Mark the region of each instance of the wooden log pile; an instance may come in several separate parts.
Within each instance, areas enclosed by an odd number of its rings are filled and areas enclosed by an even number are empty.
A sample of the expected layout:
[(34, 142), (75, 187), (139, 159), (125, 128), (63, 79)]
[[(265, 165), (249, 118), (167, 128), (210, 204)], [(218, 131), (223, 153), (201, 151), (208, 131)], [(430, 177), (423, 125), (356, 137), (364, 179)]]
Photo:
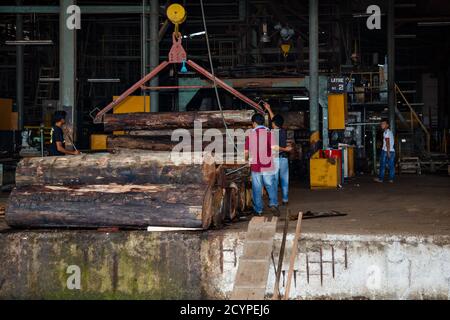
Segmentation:
[(19, 163), (16, 174), (17, 184), (10, 196), (5, 215), (6, 221), (11, 227), (70, 227), (93, 228), (110, 227), (133, 228), (145, 228), (149, 226), (159, 226), (201, 228), (220, 227), (222, 223), (223, 187), (218, 183), (223, 180), (223, 168), (209, 159), (200, 163), (188, 163), (196, 154), (190, 154), (174, 159), (169, 152), (123, 151), (112, 154), (88, 154), (66, 157), (26, 158)]
[[(227, 152), (234, 151), (235, 147), (242, 151), (245, 137), (245, 131), (251, 128), (251, 118), (254, 113), (254, 110), (227, 110), (222, 113), (218, 111), (184, 112), (156, 113), (110, 114), (105, 115), (104, 122), (106, 132), (122, 131), (120, 135), (110, 135), (107, 140), (108, 148), (115, 151), (125, 149), (160, 151), (172, 151), (176, 146), (180, 147), (180, 142), (193, 150), (196, 145), (194, 128), (198, 128), (198, 124), (201, 123), (201, 130), (214, 129), (222, 134), (222, 157), (226, 157)], [(250, 210), (252, 204), (251, 195), (251, 187), (249, 179), (249, 168), (240, 169), (244, 164), (232, 161), (231, 163), (226, 162), (222, 167), (224, 172), (223, 179), (217, 183), (222, 187), (223, 197), (221, 215), (214, 218), (212, 225), (219, 226), (225, 221), (237, 220), (239, 216)], [(291, 112), (283, 114), (286, 128), (292, 130), (304, 128), (304, 114), (300, 112)], [(174, 129), (184, 129), (188, 131), (190, 138), (187, 142), (180, 138), (173, 139), (172, 134)], [(209, 145), (209, 141), (199, 140), (202, 151)], [(225, 129), (242, 129), (239, 132), (227, 132)], [(197, 126), (193, 125), (197, 121)]]
[[(254, 110), (226, 110), (222, 112), (218, 111), (154, 113), (106, 114), (104, 120), (106, 132), (120, 131), (124, 134), (110, 135), (107, 139), (107, 147), (112, 150), (128, 149), (158, 151), (171, 151), (176, 147), (180, 148), (180, 141), (184, 147), (188, 147), (193, 150), (200, 145), (203, 151), (210, 144), (201, 139), (199, 143), (194, 142), (195, 137), (194, 127), (198, 129), (199, 122), (202, 130), (214, 129), (222, 134), (222, 157), (226, 157), (226, 152), (233, 151), (235, 147), (242, 151), (245, 137), (245, 131), (251, 127), (251, 118), (254, 113)], [(251, 186), (249, 180), (249, 168), (238, 170), (244, 163), (227, 162), (222, 166), (224, 173), (223, 178), (219, 183), (223, 189), (223, 198), (222, 215), (213, 221), (213, 225), (220, 225), (222, 221), (230, 221), (235, 220), (242, 214), (250, 209), (252, 204), (251, 195)], [(305, 127), (304, 122), (304, 112), (286, 112), (281, 113), (285, 120), (284, 127), (291, 132)], [(185, 141), (179, 137), (172, 137), (173, 129), (184, 129), (188, 131), (191, 140)], [(238, 131), (226, 131), (226, 129), (242, 129)], [(266, 114), (266, 124), (269, 122)], [(197, 121), (197, 127), (193, 126)], [(225, 128), (224, 121), (227, 125)]]
[[(18, 165), (16, 173), (16, 186), (11, 194), (5, 215), (7, 223), (13, 227), (66, 227), (99, 228), (103, 227), (144, 228), (148, 226), (189, 227), (208, 229), (212, 227), (219, 228), (225, 223), (236, 220), (251, 208), (251, 186), (249, 180), (249, 169), (243, 162), (235, 161), (217, 163), (208, 158), (204, 162), (191, 161), (203, 157), (195, 152), (184, 152), (180, 159), (170, 152), (181, 142), (172, 140), (173, 129), (187, 129), (193, 138), (194, 122), (198, 121), (202, 126), (202, 130), (214, 129), (223, 135), (223, 155), (212, 154), (216, 159), (227, 156), (226, 152), (234, 149), (234, 144), (243, 150), (244, 131), (251, 127), (251, 117), (254, 111), (238, 110), (227, 110), (222, 113), (218, 111), (154, 113), (106, 114), (104, 120), (106, 132), (123, 131), (123, 135), (111, 134), (106, 141), (112, 153), (94, 154), (84, 154), (79, 156), (36, 158), (23, 159)], [(291, 130), (304, 128), (303, 112), (284, 113), (286, 128)], [(224, 119), (229, 129), (244, 129), (232, 143), (225, 129)], [(211, 142), (200, 140), (200, 146), (203, 151)], [(197, 142), (193, 139), (187, 143), (193, 149)]]
[[(181, 142), (186, 143), (194, 151), (194, 124), (196, 121), (201, 124), (202, 133), (209, 129), (214, 129), (218, 132), (222, 132), (223, 151), (233, 149), (233, 144), (237, 144), (241, 148), (244, 142), (245, 131), (251, 127), (251, 118), (254, 113), (252, 110), (224, 110), (223, 113), (218, 111), (180, 112), (140, 113), (116, 114), (106, 114), (104, 120), (106, 132), (121, 132), (121, 135), (110, 135), (107, 140), (107, 147), (114, 150), (123, 148), (158, 151), (170, 151)], [(285, 120), (284, 127), (290, 131), (296, 130), (304, 128), (304, 112), (286, 112), (281, 114)], [(191, 137), (190, 141), (183, 141), (183, 138), (177, 136), (171, 137), (174, 129), (183, 129), (187, 130)], [(200, 141), (200, 146), (204, 149), (210, 142)], [(224, 120), (229, 130), (228, 133), (225, 129)], [(232, 129), (242, 129), (239, 131), (232, 131)]]

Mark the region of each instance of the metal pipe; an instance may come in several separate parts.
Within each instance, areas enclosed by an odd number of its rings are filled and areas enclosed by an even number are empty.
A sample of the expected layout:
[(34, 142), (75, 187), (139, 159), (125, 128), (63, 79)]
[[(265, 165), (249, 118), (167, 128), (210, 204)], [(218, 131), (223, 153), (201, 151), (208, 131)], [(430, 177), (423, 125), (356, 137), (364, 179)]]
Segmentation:
[(40, 129), (40, 141), (41, 153), (41, 157), (44, 157), (44, 124), (41, 124)]
[(371, 129), (372, 135), (372, 151), (373, 153), (372, 157), (373, 167), (373, 174), (376, 175), (377, 175), (377, 158), (376, 139), (376, 127), (374, 124)]
[[(147, 40), (148, 22), (148, 18), (146, 14), (146, 1), (148, 0), (142, 0), (142, 4), (141, 27), (141, 78), (144, 78), (147, 73), (148, 56), (147, 54), (148, 44)], [(143, 111), (147, 110), (146, 101), (147, 92), (145, 91), (141, 91), (141, 95), (144, 97), (143, 102), (144, 106)]]
[[(80, 6), (82, 14), (139, 14), (143, 11), (140, 5), (88, 5), (86, 6)], [(17, 14), (58, 14), (61, 9), (59, 6), (43, 6), (39, 5), (35, 6), (31, 5), (32, 6), (0, 6), (0, 13)]]
[(76, 4), (76, 0), (61, 0), (60, 3), (59, 28), (60, 35), (59, 52), (59, 72), (60, 76), (59, 95), (59, 108), (67, 112), (67, 122), (72, 128), (73, 135), (76, 140), (76, 119), (77, 121), (76, 112), (76, 29), (72, 30), (67, 27), (66, 20), (70, 15), (66, 11), (69, 6)]
[(155, 87), (141, 86), (141, 89), (144, 90), (172, 90), (177, 89), (181, 90), (198, 89), (207, 89), (214, 88), (213, 86), (209, 85), (202, 86), (202, 85), (190, 85), (186, 86), (159, 86)]
[(309, 80), (310, 114), (310, 132), (313, 133), (319, 130), (319, 96), (318, 92), (319, 87), (318, 66), (319, 53), (318, 32), (318, 0), (309, 0)]
[(387, 33), (387, 37), (388, 69), (388, 98), (389, 118), (390, 128), (394, 135), (396, 131), (395, 112), (396, 107), (395, 78), (395, 0), (389, 0), (388, 3), (388, 18)]
[[(50, 40), (17, 40), (15, 41), (5, 41), (5, 45), (16, 45), (20, 46), (31, 45), (52, 45), (54, 41)], [(17, 14), (16, 21), (18, 16), (22, 16)]]
[[(18, 129), (20, 132), (23, 128), (24, 120), (24, 57), (24, 47), (19, 45), (16, 48), (16, 104), (18, 115)], [(23, 41), (23, 19), (21, 14), (16, 15), (16, 40)], [(17, 0), (17, 4), (19, 7), (22, 3), (22, 0)]]
[[(151, 0), (150, 3), (150, 59), (150, 69), (152, 70), (159, 65), (159, 4), (159, 0)], [(150, 106), (151, 112), (159, 112), (159, 92), (155, 90), (150, 90)], [(159, 86), (159, 80), (157, 75), (154, 78), (150, 80), (150, 86), (155, 87)]]

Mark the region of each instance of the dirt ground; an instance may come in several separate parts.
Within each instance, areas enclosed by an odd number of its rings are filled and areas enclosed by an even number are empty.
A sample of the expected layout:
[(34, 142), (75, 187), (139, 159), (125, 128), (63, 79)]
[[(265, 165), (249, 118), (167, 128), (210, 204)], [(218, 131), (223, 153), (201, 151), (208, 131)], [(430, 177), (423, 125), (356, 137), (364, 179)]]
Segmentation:
[[(421, 176), (405, 175), (397, 178), (394, 184), (385, 183), (381, 184), (373, 182), (372, 177), (359, 177), (346, 182), (341, 189), (325, 190), (309, 190), (305, 186), (295, 185), (291, 186), (289, 207), (294, 213), (300, 211), (326, 211), (335, 210), (347, 214), (347, 216), (304, 220), (302, 226), (302, 232), (337, 234), (393, 234), (436, 235), (450, 235), (450, 177), (426, 175)], [(7, 193), (0, 193), (0, 229), (7, 228), (2, 215), (1, 209), (7, 202)], [(235, 223), (225, 229), (246, 229), (246, 223)], [(291, 222), (291, 229), (295, 228), (295, 222)]]

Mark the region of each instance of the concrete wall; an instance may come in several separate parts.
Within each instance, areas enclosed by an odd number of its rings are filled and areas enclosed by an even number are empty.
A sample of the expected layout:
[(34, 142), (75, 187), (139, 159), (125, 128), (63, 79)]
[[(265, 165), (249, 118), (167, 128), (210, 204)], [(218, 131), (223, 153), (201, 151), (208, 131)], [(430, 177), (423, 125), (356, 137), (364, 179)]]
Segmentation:
[[(20, 231), (0, 233), (0, 298), (44, 298), (51, 299), (78, 298), (85, 299), (100, 298), (115, 299), (122, 298), (129, 299), (228, 298), (231, 292), (246, 232), (229, 230), (200, 233), (159, 233), (137, 232), (101, 233), (94, 231)], [(423, 238), (419, 237), (304, 234), (300, 243), (295, 268), (295, 275), (290, 298), (300, 299), (448, 299), (450, 278), (450, 237)], [(68, 289), (67, 280), (71, 275), (66, 272), (69, 265), (79, 265), (81, 273), (80, 289)], [(281, 283), (283, 293), (293, 235), (289, 233)], [(273, 265), (270, 270), (267, 296), (272, 295), (274, 279)], [(277, 261), (281, 234), (277, 234), (274, 249), (275, 261)]]
[[(96, 232), (17, 232), (0, 235), (0, 298), (64, 299), (69, 298), (92, 299), (100, 298), (111, 299), (168, 299), (199, 298), (201, 278), (200, 240), (198, 236), (193, 237), (182, 234), (164, 233), (122, 232), (109, 234)], [(81, 273), (81, 289), (68, 290), (67, 280), (71, 274), (67, 274), (67, 268), (72, 265), (79, 266)]]
[[(408, 236), (373, 236), (305, 234), (300, 242), (294, 270), (294, 279), (290, 295), (291, 299), (448, 299), (450, 292), (450, 237), (433, 237), (428, 238)], [(223, 247), (222, 272), (212, 278), (211, 274), (218, 271), (216, 264), (208, 264), (212, 268), (208, 281), (209, 289), (214, 288), (220, 298), (227, 298), (231, 292), (237, 267), (235, 258), (242, 254), (244, 236), (227, 235), (221, 239), (215, 239), (212, 243), (217, 242), (214, 247)], [(285, 254), (281, 282), (281, 291), (284, 295), (284, 286), (287, 274), (293, 235), (289, 234), (287, 240), (287, 250)], [(270, 270), (266, 295), (272, 295), (275, 274), (273, 265)], [(281, 235), (277, 234), (274, 250), (274, 260), (278, 261), (279, 246), (281, 242)]]

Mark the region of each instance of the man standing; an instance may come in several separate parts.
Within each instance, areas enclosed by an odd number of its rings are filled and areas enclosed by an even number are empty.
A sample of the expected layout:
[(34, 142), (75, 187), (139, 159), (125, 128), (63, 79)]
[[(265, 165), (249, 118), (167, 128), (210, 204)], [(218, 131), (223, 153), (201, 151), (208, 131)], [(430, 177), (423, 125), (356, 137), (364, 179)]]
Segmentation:
[(65, 123), (66, 113), (65, 111), (56, 111), (53, 117), (53, 124), (51, 132), (50, 149), (50, 156), (67, 155), (77, 155), (81, 153), (77, 150), (73, 151), (65, 149), (65, 144), (63, 132), (62, 127)]
[(278, 190), (279, 180), (281, 183), (282, 201), (283, 206), (288, 204), (289, 179), (289, 152), (292, 151), (292, 147), (287, 145), (287, 131), (283, 127), (284, 122), (284, 118), (279, 114), (275, 115), (271, 109), (270, 105), (266, 104), (265, 103), (265, 107), (269, 114), (271, 120), (273, 132), (275, 135), (275, 141), (279, 142), (271, 148), (278, 153), (278, 156), (275, 155), (274, 159), (275, 163), (275, 167), (274, 184), (275, 194), (278, 195)]
[(382, 183), (384, 179), (386, 163), (388, 164), (389, 168), (389, 182), (392, 183), (394, 182), (395, 172), (395, 156), (394, 141), (394, 137), (392, 132), (389, 128), (389, 124), (387, 120), (382, 120), (381, 125), (382, 130), (383, 128), (383, 145), (380, 158), (380, 170), (379, 177), (373, 180), (377, 182)]
[(254, 215), (262, 215), (263, 209), (263, 200), (262, 198), (263, 186), (265, 187), (269, 197), (269, 206), (272, 212), (275, 216), (279, 215), (277, 194), (274, 191), (273, 183), (275, 170), (272, 155), (272, 135), (269, 129), (264, 126), (265, 119), (263, 115), (259, 114), (254, 114), (251, 119), (253, 128), (245, 140), (245, 157), (250, 163), (252, 186), (252, 192)]

